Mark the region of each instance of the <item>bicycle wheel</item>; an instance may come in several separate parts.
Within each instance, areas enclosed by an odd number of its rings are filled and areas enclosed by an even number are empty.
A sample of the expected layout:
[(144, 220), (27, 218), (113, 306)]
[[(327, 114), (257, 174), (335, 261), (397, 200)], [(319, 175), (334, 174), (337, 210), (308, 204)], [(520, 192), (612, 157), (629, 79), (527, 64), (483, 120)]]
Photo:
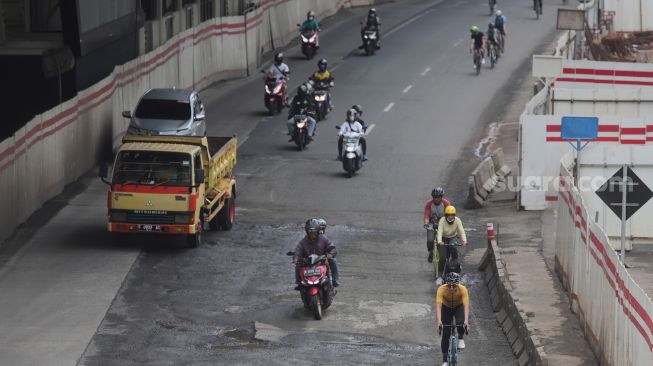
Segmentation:
[(457, 364), (458, 341), (458, 339), (454, 334), (454, 330), (452, 330), (452, 334), (449, 338), (448, 360), (448, 365), (451, 366), (456, 366)]

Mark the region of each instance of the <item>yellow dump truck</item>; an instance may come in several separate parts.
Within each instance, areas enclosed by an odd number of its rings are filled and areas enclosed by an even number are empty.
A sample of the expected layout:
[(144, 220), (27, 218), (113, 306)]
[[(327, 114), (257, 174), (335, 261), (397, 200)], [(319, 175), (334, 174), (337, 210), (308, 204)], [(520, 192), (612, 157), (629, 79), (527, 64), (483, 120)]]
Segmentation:
[(125, 136), (114, 161), (111, 181), (107, 181), (108, 165), (100, 166), (100, 176), (110, 187), (108, 194), (108, 231), (124, 233), (148, 233), (186, 236), (189, 247), (196, 247), (201, 244), (205, 223), (213, 230), (230, 230), (234, 222), (235, 214), (236, 180), (232, 173), (236, 162), (237, 137), (187, 137), (165, 136)]

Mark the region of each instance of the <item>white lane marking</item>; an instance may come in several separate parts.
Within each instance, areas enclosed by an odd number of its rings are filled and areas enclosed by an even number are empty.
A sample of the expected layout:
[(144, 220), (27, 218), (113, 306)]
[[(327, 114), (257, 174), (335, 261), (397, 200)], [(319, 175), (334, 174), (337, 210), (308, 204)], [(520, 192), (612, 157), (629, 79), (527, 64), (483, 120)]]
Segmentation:
[(393, 102), (390, 103), (385, 107), (384, 112), (386, 112), (390, 111), (393, 107), (395, 103)]
[(368, 126), (365, 133), (366, 136), (369, 135), (374, 128), (375, 126), (375, 124), (372, 124)]
[[(417, 20), (431, 12), (435, 10), (436, 9), (432, 8), (430, 9), (425, 11), (409, 19), (395, 28), (386, 33), (385, 37), (386, 37), (398, 31), (413, 22)], [(438, 0), (432, 3), (432, 5), (436, 5), (442, 2), (444, 0)]]
[(414, 86), (411, 85), (409, 85), (401, 92), (406, 93)]
[(464, 40), (465, 39), (462, 39), (458, 40), (455, 44), (454, 42), (454, 47), (458, 47)]
[(421, 76), (425, 76), (431, 69), (427, 67), (421, 74)]

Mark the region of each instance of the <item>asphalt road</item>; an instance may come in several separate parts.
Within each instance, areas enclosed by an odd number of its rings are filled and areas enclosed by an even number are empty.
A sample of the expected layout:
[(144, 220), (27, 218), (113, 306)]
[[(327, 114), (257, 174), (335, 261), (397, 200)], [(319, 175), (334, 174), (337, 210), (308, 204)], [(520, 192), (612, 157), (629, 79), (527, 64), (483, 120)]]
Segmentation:
[[(264, 118), (260, 77), (216, 85), (201, 93), (207, 108), (209, 135), (239, 135), (237, 224), (231, 232), (206, 232), (206, 244), (195, 250), (185, 250), (181, 241), (140, 238), (114, 244), (124, 260), (111, 279), (113, 283), (125, 274), (130, 253), (140, 252), (79, 361), (80, 365), (171, 364), (281, 365), (315, 363), (347, 365), (372, 364), (425, 365), (440, 362), (439, 341), (435, 332), (433, 276), (426, 261), (421, 205), (434, 185), (443, 185), (448, 195), (461, 209), (465, 196), (465, 178), (478, 160), (472, 153), (486, 126), (499, 113), (510, 92), (510, 85), (530, 71), (524, 66), (535, 49), (554, 38), (553, 8), (546, 7), (544, 20), (536, 21), (527, 2), (506, 0), (501, 5), (509, 20), (507, 53), (494, 70), (485, 67), (480, 76), (474, 76), (469, 48), (469, 29), (474, 23), (485, 29), (488, 19), (486, 1), (395, 1), (378, 7), (383, 21), (383, 49), (373, 57), (361, 56), (356, 48), (359, 43), (358, 22), (366, 9), (345, 10), (325, 24), (320, 57), (328, 58), (337, 82), (333, 94), (336, 110), (318, 126), (317, 140), (301, 153), (287, 140), (284, 115)], [(285, 254), (302, 236), (302, 223), (308, 217), (324, 217), (329, 222), (328, 235), (338, 246), (343, 285), (323, 321), (314, 321), (303, 308), (297, 292), (293, 291), (293, 270)], [(472, 295), (472, 328), (460, 363), (467, 365), (508, 365), (516, 363), (490, 309), (486, 291), (475, 268), (484, 249), (483, 222), (466, 221), (464, 209), (460, 211), (470, 237), (470, 247), (465, 250), (464, 270)], [(342, 122), (346, 108), (355, 103), (363, 105), (368, 126), (369, 161), (355, 178), (346, 178), (339, 162), (335, 162), (337, 136), (333, 126)], [(303, 61), (296, 46), (285, 50), (292, 72), (291, 86), (297, 86), (315, 67), (316, 61)], [(105, 251), (110, 238), (98, 224), (95, 235)], [(92, 194), (101, 205), (104, 195), (96, 192)], [(83, 253), (85, 247), (77, 245), (72, 249)]]

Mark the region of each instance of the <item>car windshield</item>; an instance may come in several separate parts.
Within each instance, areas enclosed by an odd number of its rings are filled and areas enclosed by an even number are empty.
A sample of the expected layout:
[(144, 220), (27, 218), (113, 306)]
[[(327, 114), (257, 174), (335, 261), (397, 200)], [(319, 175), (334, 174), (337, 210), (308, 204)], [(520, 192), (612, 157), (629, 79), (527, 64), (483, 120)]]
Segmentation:
[(114, 174), (113, 183), (122, 184), (156, 185), (169, 186), (191, 186), (191, 162), (189, 154), (180, 153), (149, 151), (122, 151), (118, 157)]
[(143, 119), (156, 119), (179, 120), (189, 120), (191, 115), (191, 110), (189, 101), (168, 100), (156, 99), (142, 99), (137, 108), (135, 113), (135, 117)]

